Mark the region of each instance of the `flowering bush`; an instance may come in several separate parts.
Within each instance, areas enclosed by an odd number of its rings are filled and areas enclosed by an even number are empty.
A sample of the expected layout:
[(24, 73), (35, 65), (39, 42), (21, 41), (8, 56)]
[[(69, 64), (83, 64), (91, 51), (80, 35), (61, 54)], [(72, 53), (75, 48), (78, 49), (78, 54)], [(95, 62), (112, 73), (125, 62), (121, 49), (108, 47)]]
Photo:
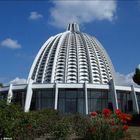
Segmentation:
[(128, 127), (127, 121), (131, 120), (131, 116), (127, 114), (122, 113), (119, 109), (112, 113), (112, 111), (108, 109), (104, 109), (101, 113), (93, 112), (90, 113), (90, 118), (89, 116), (85, 116), (78, 114), (63, 114), (55, 110), (51, 109), (45, 109), (38, 111), (32, 111), (27, 113), (23, 112), (23, 111), (20, 106), (14, 105), (13, 104), (9, 105), (8, 105), (4, 102), (0, 102), (0, 140), (4, 137), (10, 137), (15, 140), (31, 140), (37, 138), (45, 137), (49, 139), (48, 137), (51, 137), (58, 140), (61, 139), (68, 139), (72, 137), (78, 137), (83, 139), (92, 140), (116, 140), (120, 139), (124, 137)]
[(90, 114), (91, 121), (91, 125), (88, 129), (88, 135), (89, 139), (96, 140), (103, 140), (101, 139), (108, 140), (117, 140), (121, 138), (125, 137), (126, 131), (128, 128), (127, 121), (130, 121), (132, 117), (130, 115), (122, 113), (120, 109), (118, 109), (114, 112), (116, 113), (112, 113), (112, 111), (106, 108), (104, 109), (103, 109), (102, 113), (92, 112)]

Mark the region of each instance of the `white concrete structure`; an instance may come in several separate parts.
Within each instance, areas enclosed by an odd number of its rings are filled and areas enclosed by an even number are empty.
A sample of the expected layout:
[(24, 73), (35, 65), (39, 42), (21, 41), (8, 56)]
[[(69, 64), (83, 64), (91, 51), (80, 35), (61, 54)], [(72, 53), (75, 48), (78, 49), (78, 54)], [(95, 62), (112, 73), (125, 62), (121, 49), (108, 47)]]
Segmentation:
[(13, 102), (20, 102), (24, 108), (26, 112), (32, 109), (39, 109), (47, 107), (51, 107), (57, 110), (57, 109), (63, 112), (79, 112), (83, 114), (87, 114), (92, 111), (102, 110), (104, 108), (116, 109), (120, 108), (125, 112), (134, 112), (139, 113), (140, 103), (140, 88), (125, 86), (116, 86), (114, 81), (115, 77), (115, 71), (111, 61), (108, 55), (101, 44), (96, 38), (89, 35), (85, 33), (80, 32), (79, 27), (76, 23), (73, 23), (68, 25), (67, 31), (64, 32), (49, 38), (44, 44), (39, 51), (33, 63), (29, 73), (28, 79), (28, 83), (24, 85), (11, 85), (7, 87), (0, 89), (1, 98), (7, 97), (8, 102), (11, 102), (11, 98)]

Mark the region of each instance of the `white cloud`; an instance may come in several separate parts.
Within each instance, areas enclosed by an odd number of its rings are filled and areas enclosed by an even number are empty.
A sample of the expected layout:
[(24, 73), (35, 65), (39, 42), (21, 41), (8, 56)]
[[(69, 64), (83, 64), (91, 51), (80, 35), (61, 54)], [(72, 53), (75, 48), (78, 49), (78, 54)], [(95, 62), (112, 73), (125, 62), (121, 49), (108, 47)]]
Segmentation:
[(112, 21), (115, 17), (115, 15), (117, 4), (116, 0), (108, 1), (97, 0), (95, 1), (86, 1), (82, 0), (74, 1), (63, 1), (59, 0), (57, 1), (53, 1), (54, 7), (49, 11), (51, 12), (50, 19), (50, 23), (55, 26), (58, 27), (63, 28), (70, 22), (84, 23), (88, 23), (97, 20), (107, 20)]
[(14, 85), (17, 84), (27, 84), (27, 80), (22, 78), (16, 77), (15, 79), (9, 82), (9, 83)]
[(6, 38), (8, 39), (3, 40), (0, 45), (4, 47), (11, 48), (12, 49), (16, 49), (21, 48), (21, 46), (18, 42), (17, 40), (14, 40), (10, 38)]
[(44, 17), (43, 16), (43, 15), (35, 11), (34, 11), (30, 12), (30, 14), (29, 19), (33, 20), (37, 20)]
[(116, 82), (115, 80), (116, 84), (117, 85), (124, 86), (128, 86), (133, 85), (138, 86), (138, 85), (134, 83), (132, 78), (134, 74), (134, 72), (127, 74), (128, 75), (121, 74), (118, 72), (116, 72)]
[[(127, 74), (128, 75), (121, 74), (118, 72), (116, 72), (116, 75), (115, 84), (119, 86), (127, 86), (134, 85), (136, 87), (140, 87), (140, 86), (139, 86), (133, 82), (132, 78), (134, 74), (134, 72)], [(7, 83), (8, 84), (3, 84), (6, 86), (10, 84), (12, 83), (13, 85), (22, 84), (27, 84), (27, 80), (23, 78), (16, 77), (15, 79), (10, 81), (9, 84)]]

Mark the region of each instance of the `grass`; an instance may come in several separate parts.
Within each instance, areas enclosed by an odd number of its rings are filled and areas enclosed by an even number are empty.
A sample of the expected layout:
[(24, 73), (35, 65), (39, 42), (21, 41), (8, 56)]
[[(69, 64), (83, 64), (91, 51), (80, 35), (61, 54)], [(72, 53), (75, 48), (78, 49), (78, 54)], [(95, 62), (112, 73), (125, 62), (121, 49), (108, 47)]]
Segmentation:
[(140, 126), (130, 126), (128, 130), (127, 129), (128, 140), (129, 140), (130, 137), (130, 140), (140, 140)]

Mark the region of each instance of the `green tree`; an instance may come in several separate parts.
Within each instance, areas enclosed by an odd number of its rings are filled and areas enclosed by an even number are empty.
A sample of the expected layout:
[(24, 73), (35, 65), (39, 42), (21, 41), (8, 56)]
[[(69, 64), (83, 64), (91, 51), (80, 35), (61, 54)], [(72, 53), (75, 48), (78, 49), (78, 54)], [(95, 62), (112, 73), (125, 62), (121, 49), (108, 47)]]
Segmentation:
[(3, 83), (0, 83), (0, 87), (3, 87)]
[(133, 81), (139, 85), (140, 85), (140, 64), (135, 70), (134, 76), (133, 77)]

